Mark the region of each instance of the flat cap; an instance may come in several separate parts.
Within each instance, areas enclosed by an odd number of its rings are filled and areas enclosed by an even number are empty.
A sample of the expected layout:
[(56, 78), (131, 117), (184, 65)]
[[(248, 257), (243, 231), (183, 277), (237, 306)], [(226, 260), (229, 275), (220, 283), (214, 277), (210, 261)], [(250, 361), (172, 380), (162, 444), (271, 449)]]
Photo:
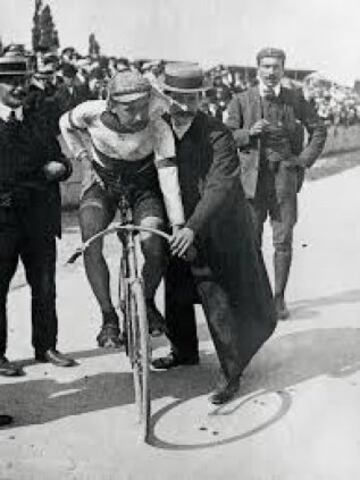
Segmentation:
[(267, 47), (262, 49), (258, 52), (256, 56), (257, 64), (259, 64), (261, 60), (261, 59), (270, 57), (277, 58), (281, 59), (284, 64), (286, 57), (286, 56), (285, 52), (281, 49), (269, 47)]

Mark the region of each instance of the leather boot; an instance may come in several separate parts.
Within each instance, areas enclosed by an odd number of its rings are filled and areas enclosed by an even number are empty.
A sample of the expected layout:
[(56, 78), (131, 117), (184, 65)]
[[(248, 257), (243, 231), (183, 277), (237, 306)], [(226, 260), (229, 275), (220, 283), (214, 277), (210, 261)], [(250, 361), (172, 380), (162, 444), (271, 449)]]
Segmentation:
[(284, 295), (286, 287), (288, 280), (289, 274), (292, 258), (292, 252), (281, 252), (275, 251), (274, 258), (275, 284), (275, 292), (274, 299), (277, 318), (283, 320), (289, 318), (289, 312), (286, 306)]

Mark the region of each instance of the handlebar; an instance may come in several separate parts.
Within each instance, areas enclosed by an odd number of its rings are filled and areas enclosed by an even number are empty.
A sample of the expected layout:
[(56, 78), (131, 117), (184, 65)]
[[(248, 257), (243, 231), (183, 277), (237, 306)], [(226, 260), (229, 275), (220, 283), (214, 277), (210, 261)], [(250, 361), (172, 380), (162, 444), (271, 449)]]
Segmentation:
[[(94, 241), (100, 238), (103, 238), (108, 235), (119, 231), (146, 232), (155, 234), (164, 239), (168, 242), (170, 242), (171, 236), (163, 231), (150, 227), (138, 226), (132, 225), (114, 224), (114, 225), (103, 230), (91, 237), (79, 247), (75, 251), (69, 258), (66, 262), (66, 264), (73, 264), (86, 250)], [(184, 258), (185, 260), (190, 262), (194, 260), (197, 253), (196, 248), (192, 244), (187, 251)]]
[(119, 231), (146, 232), (155, 234), (163, 238), (169, 243), (171, 236), (160, 230), (150, 227), (138, 226), (132, 225), (114, 224), (114, 225), (103, 230), (94, 235), (84, 242), (81, 247), (78, 247), (74, 253), (70, 257), (65, 264), (73, 264), (86, 250), (94, 241), (100, 238), (103, 238), (108, 235)]

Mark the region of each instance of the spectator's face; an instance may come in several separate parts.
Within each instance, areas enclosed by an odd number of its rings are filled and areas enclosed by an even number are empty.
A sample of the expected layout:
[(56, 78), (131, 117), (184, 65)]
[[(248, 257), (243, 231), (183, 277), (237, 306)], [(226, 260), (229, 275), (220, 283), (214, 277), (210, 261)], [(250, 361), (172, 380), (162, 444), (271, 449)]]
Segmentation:
[(133, 131), (140, 131), (144, 129), (147, 125), (149, 120), (149, 101), (150, 99), (149, 94), (134, 101), (128, 102), (115, 101), (111, 101), (110, 111), (118, 117), (120, 123), (127, 128)]
[(101, 83), (99, 79), (94, 78), (89, 81), (89, 88), (91, 92), (95, 93), (99, 92), (101, 87)]
[[(200, 103), (200, 95), (198, 92), (192, 93), (188, 93), (172, 92), (167, 92), (168, 96), (172, 98), (176, 102), (170, 106), (170, 113), (173, 118), (180, 120), (191, 120), (196, 114), (199, 109)], [(185, 110), (178, 105), (176, 103), (183, 105), (187, 109)]]
[(76, 54), (73, 52), (67, 52), (63, 54), (61, 58), (62, 58), (63, 63), (75, 64), (76, 62)]
[(22, 103), (26, 95), (28, 83), (26, 77), (20, 76), (9, 76), (0, 77), (0, 102), (13, 109), (18, 108)]
[(71, 87), (74, 86), (74, 78), (70, 77), (64, 75), (63, 77), (64, 83), (67, 87)]
[(36, 78), (41, 84), (44, 89), (51, 86), (55, 85), (55, 75), (53, 74), (40, 74), (36, 76)]
[(258, 75), (259, 77), (265, 85), (272, 88), (278, 84), (284, 75), (284, 66), (282, 60), (278, 58), (270, 57), (266, 57), (261, 59), (258, 67)]

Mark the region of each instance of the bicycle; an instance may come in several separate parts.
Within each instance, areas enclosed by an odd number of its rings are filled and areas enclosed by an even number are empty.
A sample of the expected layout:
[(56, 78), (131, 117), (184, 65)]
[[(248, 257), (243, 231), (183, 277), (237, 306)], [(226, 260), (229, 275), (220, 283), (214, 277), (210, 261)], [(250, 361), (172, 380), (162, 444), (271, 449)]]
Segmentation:
[(118, 203), (121, 221), (99, 232), (89, 239), (68, 259), (67, 263), (72, 264), (80, 257), (93, 242), (113, 233), (117, 233), (123, 248), (120, 260), (119, 280), (118, 291), (120, 308), (123, 314), (123, 330), (125, 338), (125, 350), (130, 362), (133, 373), (135, 400), (137, 407), (140, 426), (140, 438), (147, 443), (149, 437), (151, 412), (150, 384), (149, 377), (151, 354), (143, 281), (139, 272), (138, 249), (136, 243), (136, 234), (140, 232), (148, 232), (158, 235), (169, 242), (170, 236), (162, 231), (148, 227), (134, 226), (132, 211), (125, 195), (122, 194)]

